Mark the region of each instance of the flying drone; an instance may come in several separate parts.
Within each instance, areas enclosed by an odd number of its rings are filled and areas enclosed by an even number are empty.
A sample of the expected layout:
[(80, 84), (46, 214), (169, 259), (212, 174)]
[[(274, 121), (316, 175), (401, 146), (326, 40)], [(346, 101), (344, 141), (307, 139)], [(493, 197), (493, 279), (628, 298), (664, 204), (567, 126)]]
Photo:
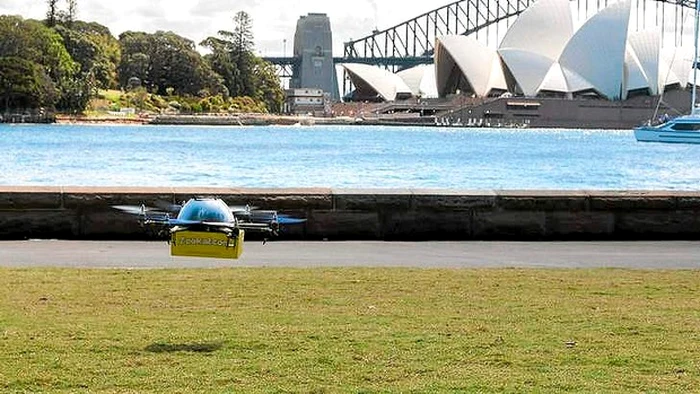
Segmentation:
[(242, 254), (245, 232), (261, 233), (265, 239), (278, 235), (281, 225), (304, 223), (305, 219), (294, 218), (287, 215), (283, 215), (273, 210), (261, 210), (248, 206), (230, 206), (218, 198), (192, 198), (182, 205), (166, 204), (158, 209), (144, 206), (117, 205), (112, 207), (121, 211), (138, 216), (138, 220), (142, 225), (151, 227), (158, 231), (168, 232), (171, 255), (178, 256), (225, 258), (237, 259)]

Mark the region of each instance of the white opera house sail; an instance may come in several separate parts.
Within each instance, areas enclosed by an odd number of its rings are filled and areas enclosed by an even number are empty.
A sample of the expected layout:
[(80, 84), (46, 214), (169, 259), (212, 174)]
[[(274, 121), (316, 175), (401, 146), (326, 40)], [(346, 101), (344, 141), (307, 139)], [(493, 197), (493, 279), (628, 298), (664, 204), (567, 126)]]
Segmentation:
[(570, 0), (538, 0), (516, 18), (495, 47), (484, 44), (476, 35), (446, 35), (435, 39), (434, 65), (417, 67), (394, 74), (380, 67), (357, 64), (342, 65), (362, 97), (374, 97), (378, 100), (391, 101), (408, 97), (445, 97), (459, 93), (479, 97), (497, 96), (507, 92), (515, 96), (530, 97), (546, 96), (573, 97), (595, 97), (612, 101), (624, 100), (631, 94), (659, 95), (668, 86), (686, 87), (692, 65), (692, 48), (687, 45), (664, 46), (661, 28), (652, 26), (642, 29), (632, 29), (630, 20), (635, 19), (630, 0), (613, 2), (577, 24)]

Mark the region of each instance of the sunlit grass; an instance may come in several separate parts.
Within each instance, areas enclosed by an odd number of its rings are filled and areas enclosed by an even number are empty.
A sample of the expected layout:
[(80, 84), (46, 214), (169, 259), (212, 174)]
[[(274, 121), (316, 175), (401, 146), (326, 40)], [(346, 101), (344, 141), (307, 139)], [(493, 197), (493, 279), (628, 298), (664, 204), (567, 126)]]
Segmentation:
[(698, 360), (700, 344), (700, 271), (548, 270), (292, 269), (262, 268), (252, 269), (182, 270), (118, 270), (0, 269), (0, 392), (27, 392), (393, 392), (560, 392), (688, 392), (700, 387)]
[(100, 95), (104, 97), (107, 101), (108, 100), (113, 103), (118, 103), (120, 99), (123, 94), (123, 92), (119, 90), (100, 90)]

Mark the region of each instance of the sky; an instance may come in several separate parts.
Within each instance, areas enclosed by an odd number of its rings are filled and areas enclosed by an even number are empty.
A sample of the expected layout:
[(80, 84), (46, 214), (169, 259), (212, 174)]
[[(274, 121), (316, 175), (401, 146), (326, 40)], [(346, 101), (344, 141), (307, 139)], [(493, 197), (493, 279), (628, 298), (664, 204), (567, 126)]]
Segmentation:
[[(135, 0), (106, 1), (102, 0), (78, 0), (78, 19), (101, 24), (107, 26), (115, 37), (127, 30), (153, 33), (159, 30), (172, 31), (197, 43), (210, 36), (215, 36), (218, 30), (233, 30), (233, 16), (239, 11), (244, 11), (251, 16), (257, 53), (261, 56), (290, 56), (297, 21), (300, 16), (310, 13), (325, 13), (329, 16), (333, 33), (333, 54), (342, 55), (344, 42), (366, 36), (375, 28), (384, 29), (454, 1), (452, 0), (424, 2), (400, 0), (229, 0)], [(0, 15), (19, 15), (26, 19), (44, 19), (47, 11), (47, 0), (0, 0)], [(66, 1), (59, 1), (59, 8), (66, 9)]]

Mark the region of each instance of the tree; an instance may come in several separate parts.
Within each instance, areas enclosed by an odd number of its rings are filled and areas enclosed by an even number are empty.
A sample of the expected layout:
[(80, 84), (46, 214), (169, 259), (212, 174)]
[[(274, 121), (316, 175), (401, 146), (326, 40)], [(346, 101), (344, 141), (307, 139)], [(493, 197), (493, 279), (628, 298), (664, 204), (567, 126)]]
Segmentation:
[[(34, 83), (27, 83), (27, 80), (20, 79), (18, 83), (24, 87), (40, 86), (42, 89), (24, 88), (19, 90), (24, 93), (5, 102), (21, 103), (22, 105), (35, 104), (56, 103), (60, 100), (50, 100), (46, 99), (57, 91), (60, 98), (67, 91), (80, 67), (71, 57), (63, 44), (62, 37), (52, 29), (37, 21), (27, 20), (14, 16), (0, 16), (0, 58), (21, 59), (25, 61), (20, 65)], [(46, 88), (50, 84), (42, 79), (49, 79), (55, 88), (53, 93)], [(15, 69), (6, 64), (6, 69), (10, 72)], [(27, 95), (38, 95), (30, 100)]]
[(240, 11), (234, 17), (234, 22), (235, 26), (232, 37), (233, 41), (233, 48), (232, 59), (235, 64), (238, 71), (238, 86), (239, 94), (252, 97), (255, 95), (253, 79), (254, 57), (254, 42), (252, 30), (252, 20), (246, 12)]
[(46, 23), (48, 27), (52, 27), (56, 25), (57, 17), (58, 13), (57, 4), (58, 0), (47, 0), (48, 8), (46, 18)]
[[(56, 106), (58, 110), (77, 112), (84, 110), (95, 86), (95, 79), (92, 71), (95, 55), (98, 51), (97, 46), (82, 35), (59, 25), (54, 28), (49, 28), (40, 22), (16, 17), (0, 16), (0, 54), (0, 58), (9, 59), (22, 59), (23, 62), (14, 67), (5, 63), (4, 67), (11, 77), (4, 81), (13, 80), (18, 86), (9, 92), (6, 87), (4, 95), (6, 105)], [(86, 70), (83, 70), (83, 64), (75, 62), (64, 44), (64, 40), (59, 31), (67, 37), (73, 54), (86, 63)], [(15, 74), (20, 70), (27, 73), (27, 78), (20, 78)]]
[(121, 52), (121, 57), (118, 69), (118, 78), (119, 86), (123, 87), (127, 87), (131, 78), (136, 77), (141, 81), (141, 85), (150, 88), (151, 84), (149, 79), (150, 59), (151, 48), (147, 33), (128, 31), (120, 35), (118, 40)]
[(77, 0), (67, 0), (68, 2), (67, 20), (66, 21), (69, 27), (72, 27), (73, 23), (77, 20)]
[(193, 42), (172, 32), (159, 31), (153, 34), (134, 32), (123, 33), (119, 40), (122, 45), (122, 59), (119, 69), (121, 86), (126, 87), (130, 78), (135, 77), (139, 78), (144, 86), (152, 92), (162, 95), (166, 95), (170, 87), (175, 94), (188, 95), (213, 94), (221, 92), (223, 84), (222, 80), (196, 50)]
[(254, 45), (251, 20), (246, 12), (238, 12), (233, 19), (235, 26), (232, 32), (222, 30), (218, 32), (218, 37), (209, 37), (199, 44), (211, 51), (205, 58), (212, 69), (221, 76), (230, 96), (235, 97), (247, 97), (260, 103), (266, 107), (268, 112), (279, 112), (284, 97), (279, 79), (276, 74), (273, 66), (254, 55)]
[(94, 90), (94, 77), (89, 73), (82, 73), (79, 77), (70, 79), (63, 82), (61, 86), (61, 95), (56, 105), (58, 109), (75, 113), (81, 112), (86, 109), (90, 99)]
[(85, 73), (95, 81), (95, 88), (107, 89), (117, 86), (116, 75), (116, 70), (120, 55), (119, 44), (106, 27), (98, 24), (75, 21), (70, 28), (63, 25), (58, 25), (54, 28), (62, 37), (66, 48), (73, 59), (80, 64), (80, 72)]
[(63, 26), (57, 25), (54, 29), (61, 35), (66, 49), (71, 56), (80, 66), (82, 72), (87, 72), (92, 69), (96, 60), (99, 50), (98, 46), (89, 39), (86, 35)]
[(248, 14), (244, 11), (240, 11), (233, 17), (235, 26), (232, 39), (237, 57), (245, 53), (252, 53), (254, 49), (254, 37), (252, 31), (252, 20)]
[(253, 69), (255, 64), (254, 47), (252, 28), (252, 21), (246, 12), (240, 11), (234, 17), (234, 28), (233, 32), (222, 30), (218, 32), (218, 37), (209, 37), (200, 44), (210, 49), (212, 53), (207, 59), (212, 69), (224, 78), (224, 82), (231, 96), (255, 96), (255, 91)]
[(57, 99), (58, 93), (54, 84), (39, 64), (21, 58), (13, 57), (0, 57), (0, 109), (5, 110), (20, 108), (28, 108), (53, 107)]
[(26, 20), (16, 16), (0, 16), (0, 57), (19, 57), (42, 65), (50, 77), (56, 82), (63, 78), (71, 77), (79, 70), (79, 66), (71, 57), (64, 45), (61, 36), (54, 30), (37, 21), (31, 20)]
[(79, 31), (86, 35), (89, 40), (97, 46), (98, 50), (93, 69), (97, 83), (100, 88), (115, 88), (118, 86), (117, 79), (117, 70), (121, 57), (121, 50), (119, 42), (111, 33), (107, 27), (94, 22), (89, 23), (80, 21), (76, 21), (73, 25), (73, 30)]
[(256, 58), (255, 63), (254, 72), (255, 94), (254, 98), (263, 102), (266, 107), (268, 112), (278, 113), (281, 109), (284, 99), (284, 95), (279, 78), (276, 73), (274, 66), (270, 63), (260, 58)]
[(213, 71), (219, 75), (223, 80), (222, 84), (225, 89), (223, 92), (224, 97), (232, 96), (236, 96), (238, 91), (235, 85), (235, 80), (238, 73), (237, 67), (232, 61), (229, 43), (219, 38), (213, 37), (209, 37), (200, 43), (201, 46), (209, 49), (211, 53), (206, 55), (204, 59)]
[(119, 69), (120, 81), (120, 86), (129, 89), (134, 86), (133, 80), (135, 79), (139, 81), (138, 86), (150, 86), (148, 79), (150, 64), (150, 57), (144, 53), (138, 52), (134, 54), (126, 54), (123, 58)]

